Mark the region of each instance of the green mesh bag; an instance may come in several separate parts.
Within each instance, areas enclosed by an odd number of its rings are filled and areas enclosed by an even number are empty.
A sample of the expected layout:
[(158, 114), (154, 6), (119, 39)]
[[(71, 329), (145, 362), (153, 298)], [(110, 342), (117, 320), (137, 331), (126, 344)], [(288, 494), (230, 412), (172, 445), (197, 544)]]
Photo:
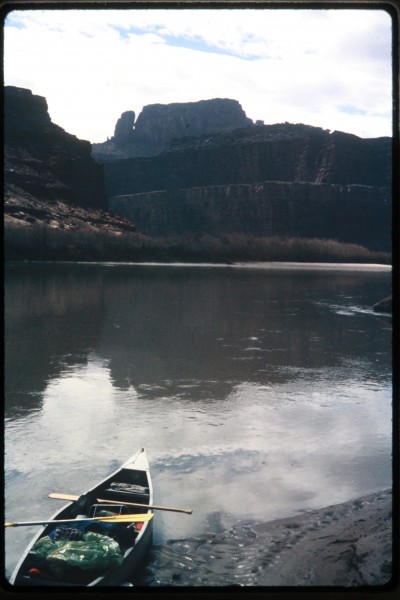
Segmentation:
[(94, 532), (89, 532), (84, 534), (82, 540), (78, 541), (69, 541), (48, 554), (46, 558), (46, 562), (51, 570), (58, 575), (64, 575), (68, 573), (70, 569), (78, 569), (86, 571), (103, 571), (120, 565), (122, 561), (122, 557), (119, 544), (111, 538)]
[(48, 555), (64, 545), (66, 541), (62, 540), (58, 541), (53, 541), (48, 535), (39, 539), (32, 547), (30, 553), (38, 558), (42, 559), (46, 559)]

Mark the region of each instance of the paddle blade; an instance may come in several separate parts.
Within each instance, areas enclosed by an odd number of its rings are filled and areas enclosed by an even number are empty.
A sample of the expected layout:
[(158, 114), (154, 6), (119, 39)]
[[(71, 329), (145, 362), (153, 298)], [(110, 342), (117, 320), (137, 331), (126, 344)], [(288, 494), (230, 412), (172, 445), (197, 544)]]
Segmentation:
[(53, 499), (58, 499), (62, 500), (75, 501), (79, 499), (79, 496), (77, 495), (66, 494), (56, 493), (54, 492), (49, 494), (49, 497)]

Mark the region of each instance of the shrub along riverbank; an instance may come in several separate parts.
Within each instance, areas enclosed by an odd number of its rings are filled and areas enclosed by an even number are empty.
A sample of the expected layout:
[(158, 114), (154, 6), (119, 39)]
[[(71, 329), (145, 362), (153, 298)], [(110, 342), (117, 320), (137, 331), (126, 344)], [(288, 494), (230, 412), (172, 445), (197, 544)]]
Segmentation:
[(4, 229), (4, 247), (6, 260), (60, 260), (158, 262), (201, 262), (230, 263), (238, 261), (340, 262), (370, 263), (391, 264), (391, 253), (370, 251), (366, 248), (355, 244), (343, 243), (333, 240), (286, 237), (258, 237), (250, 235), (234, 234), (215, 237), (211, 235), (151, 238), (135, 233), (123, 233), (117, 234), (99, 230), (75, 230), (57, 229), (41, 225), (25, 225), (6, 223)]

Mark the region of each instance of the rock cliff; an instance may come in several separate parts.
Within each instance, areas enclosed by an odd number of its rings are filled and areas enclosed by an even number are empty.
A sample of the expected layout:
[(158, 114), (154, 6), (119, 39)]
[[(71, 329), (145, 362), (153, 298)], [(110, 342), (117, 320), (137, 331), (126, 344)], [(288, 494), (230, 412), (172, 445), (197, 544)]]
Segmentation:
[(141, 156), (104, 163), (106, 188), (111, 211), (133, 220), (145, 234), (160, 235), (245, 233), (263, 236), (284, 235), (326, 238), (366, 245), (369, 249), (389, 251), (391, 246), (391, 138), (363, 139), (351, 134), (298, 124), (264, 125), (258, 122), (234, 130), (171, 140), (168, 150), (154, 156)]
[(255, 184), (236, 184), (147, 192), (139, 194), (120, 196), (110, 198), (110, 210), (123, 217), (132, 220), (143, 233), (154, 236), (170, 235), (201, 234), (219, 235), (236, 233), (260, 236), (281, 236), (332, 239), (343, 242), (360, 244), (372, 250), (390, 251), (391, 210), (390, 189), (355, 185), (342, 185), (283, 182), (259, 182)]
[(275, 181), (365, 185), (383, 187), (391, 187), (391, 138), (363, 139), (353, 135), (340, 132), (333, 132), (305, 125), (280, 124), (269, 126), (258, 126), (243, 128), (230, 133), (187, 140), (183, 139), (172, 145), (170, 150), (154, 157), (138, 157), (104, 164), (107, 195), (111, 196), (157, 190), (186, 188), (212, 185), (250, 183), (262, 181)]
[(65, 132), (62, 128), (52, 123), (49, 116), (45, 98), (35, 95), (29, 90), (10, 86), (5, 88), (4, 124), (6, 184), (17, 186), (29, 193), (48, 199), (63, 199), (85, 207), (96, 208), (106, 208), (107, 204), (104, 187), (102, 170), (91, 157), (91, 144)]
[(142, 233), (158, 236), (188, 234), (207, 234), (244, 233), (253, 235), (328, 238), (361, 244), (371, 249), (389, 251), (391, 244), (391, 140), (387, 138), (365, 140), (352, 135), (299, 124), (264, 125), (260, 122), (253, 124), (236, 101), (220, 99), (185, 104), (153, 105), (144, 108), (136, 122), (133, 110), (123, 113), (117, 123), (106, 153), (115, 148), (120, 152), (132, 152), (141, 155), (122, 160), (109, 160), (100, 165), (91, 157), (91, 143), (78, 139), (51, 122), (45, 99), (21, 88), (6, 87), (4, 96), (5, 204), (5, 224), (11, 227), (29, 224), (39, 224), (58, 230), (134, 232), (136, 223)]
[(78, 228), (91, 227), (116, 231), (135, 231), (135, 226), (107, 213), (107, 198), (105, 192), (103, 170), (91, 156), (91, 144), (87, 141), (80, 140), (50, 121), (46, 99), (36, 95), (29, 90), (8, 85), (4, 90), (4, 206), (6, 223), (21, 224), (41, 224), (56, 228)]
[(156, 104), (145, 106), (135, 122), (135, 112), (127, 111), (122, 114), (116, 125), (113, 137), (106, 142), (99, 144), (93, 144), (92, 154), (96, 160), (113, 160), (117, 158), (124, 158), (140, 156), (151, 156), (159, 154), (167, 149), (173, 140), (225, 132), (239, 128), (253, 125), (251, 119), (247, 118), (240, 104), (235, 100), (217, 98), (188, 103)]

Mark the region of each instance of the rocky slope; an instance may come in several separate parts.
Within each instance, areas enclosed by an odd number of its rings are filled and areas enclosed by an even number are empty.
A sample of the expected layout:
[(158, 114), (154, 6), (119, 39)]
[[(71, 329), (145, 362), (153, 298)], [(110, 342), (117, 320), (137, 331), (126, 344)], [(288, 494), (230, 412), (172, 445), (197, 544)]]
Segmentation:
[(102, 168), (91, 158), (91, 146), (89, 142), (80, 140), (51, 122), (45, 98), (35, 95), (29, 90), (10, 86), (4, 88), (4, 209), (6, 226), (25, 226), (31, 224), (37, 224), (56, 229), (108, 230), (112, 232), (135, 231), (134, 225), (108, 213)]

